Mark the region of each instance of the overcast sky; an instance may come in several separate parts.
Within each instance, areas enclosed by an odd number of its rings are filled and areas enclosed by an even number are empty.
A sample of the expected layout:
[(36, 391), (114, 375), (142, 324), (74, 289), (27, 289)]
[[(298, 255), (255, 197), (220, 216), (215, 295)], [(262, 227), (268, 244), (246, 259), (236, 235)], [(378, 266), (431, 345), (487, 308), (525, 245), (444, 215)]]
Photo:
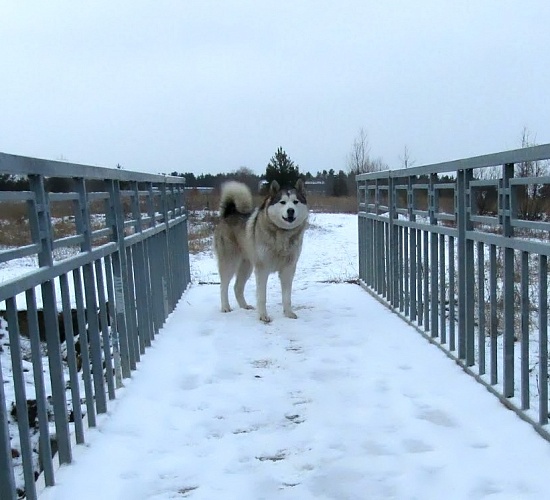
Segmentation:
[(371, 157), (379, 157), (393, 168), (401, 166), (405, 145), (416, 166), (520, 147), (522, 128), (527, 127), (536, 143), (550, 143), (550, 2), (546, 0), (403, 0), (273, 1), (99, 0), (83, 2), (60, 0), (0, 0), (0, 152), (111, 167), (121, 164), (125, 169), (152, 172), (229, 172), (245, 165), (260, 174), (280, 145), (303, 171), (347, 170), (347, 157), (361, 127), (368, 133)]

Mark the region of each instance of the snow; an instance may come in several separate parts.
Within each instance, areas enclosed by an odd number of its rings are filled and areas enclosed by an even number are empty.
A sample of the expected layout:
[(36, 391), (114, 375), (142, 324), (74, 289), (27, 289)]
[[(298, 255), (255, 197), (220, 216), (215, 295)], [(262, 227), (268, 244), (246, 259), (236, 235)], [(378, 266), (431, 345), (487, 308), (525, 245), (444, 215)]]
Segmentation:
[[(274, 275), (269, 281), (268, 310), (274, 321), (267, 326), (258, 321), (254, 311), (219, 312), (218, 285), (208, 284), (218, 280), (214, 260), (210, 251), (192, 257), (193, 286), (186, 292), (129, 380), (94, 429), (87, 430), (87, 444), (74, 447), (74, 462), (57, 470), (57, 485), (43, 490), (41, 500), (130, 499), (294, 499), (538, 499), (547, 497), (547, 472), (550, 468), (550, 445), (416, 331), (351, 281), (357, 278), (357, 221), (355, 216), (312, 214), (294, 287), (293, 300), (298, 320), (283, 317), (278, 282)], [(252, 304), (255, 288), (251, 279), (245, 292)]]

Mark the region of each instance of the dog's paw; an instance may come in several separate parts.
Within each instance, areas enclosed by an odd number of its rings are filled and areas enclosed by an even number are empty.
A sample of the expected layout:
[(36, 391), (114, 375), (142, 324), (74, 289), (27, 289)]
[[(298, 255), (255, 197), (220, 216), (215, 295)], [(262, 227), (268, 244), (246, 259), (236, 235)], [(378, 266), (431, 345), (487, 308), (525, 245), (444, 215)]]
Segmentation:
[(226, 306), (228, 307), (223, 307), (221, 308), (221, 312), (224, 313), (231, 312), (232, 310), (230, 306)]
[(244, 309), (249, 310), (253, 310), (255, 309), (254, 306), (246, 304), (246, 305), (241, 307)]
[(268, 322), (269, 324), (272, 320), (270, 316), (265, 313), (266, 314), (261, 314), (259, 317), (260, 321), (261, 321), (267, 324)]
[(292, 311), (285, 311), (284, 314), (287, 318), (296, 319), (299, 317)]

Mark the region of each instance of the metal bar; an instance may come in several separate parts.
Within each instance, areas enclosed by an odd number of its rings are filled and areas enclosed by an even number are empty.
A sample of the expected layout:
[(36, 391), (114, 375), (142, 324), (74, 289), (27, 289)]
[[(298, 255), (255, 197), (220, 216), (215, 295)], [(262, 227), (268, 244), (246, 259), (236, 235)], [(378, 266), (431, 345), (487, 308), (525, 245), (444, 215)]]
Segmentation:
[(108, 312), (109, 304), (106, 299), (105, 294), (105, 284), (103, 274), (103, 270), (102, 261), (95, 261), (95, 271), (99, 312), (99, 327), (101, 338), (102, 352), (104, 367), (105, 379), (107, 383), (107, 392), (110, 400), (115, 399), (115, 387), (113, 373), (113, 362), (111, 352), (109, 329)]
[(398, 301), (397, 306), (400, 311), (404, 311), (404, 255), (403, 251), (404, 241), (404, 228), (396, 225), (397, 231), (397, 271), (398, 277), (397, 275), (398, 291), (397, 289)]
[(183, 178), (161, 175), (149, 174), (122, 169), (116, 169), (92, 166), (14, 155), (4, 153), (0, 153), (0, 172), (17, 175), (24, 173), (31, 175), (40, 175), (50, 177), (63, 177), (72, 178), (76, 176), (91, 179), (100, 179), (98, 180), (110, 179), (120, 181), (130, 181), (137, 180), (141, 182), (152, 182), (166, 184), (181, 184)]
[(60, 276), (81, 267), (87, 263), (110, 254), (117, 249), (114, 244), (107, 244), (93, 250), (59, 262), (56, 262), (51, 266), (42, 267), (31, 273), (2, 283), (0, 287), (0, 301), (5, 300), (11, 296), (15, 296), (25, 292), (29, 288), (38, 286), (47, 281), (51, 281)]
[(26, 256), (36, 255), (40, 249), (40, 245), (36, 244), (30, 244), (25, 246), (0, 251), (0, 263), (4, 263), (17, 258), (28, 257)]
[(85, 398), (87, 414), (88, 427), (96, 427), (96, 412), (94, 404), (94, 397), (88, 345), (89, 345), (86, 324), (86, 315), (84, 303), (84, 295), (82, 289), (82, 278), (80, 269), (73, 270), (73, 278), (77, 318), (77, 324), (79, 339), (79, 351), (81, 362), (82, 376), (85, 393)]
[[(53, 280), (41, 282), (41, 287), (44, 315), (44, 320), (47, 351), (50, 369), (50, 376), (58, 452), (60, 464), (72, 462), (72, 455), (66, 407), (65, 386), (60, 344), (55, 285)], [(38, 262), (40, 267), (53, 267), (53, 254), (52, 250), (53, 233), (48, 195), (45, 189), (44, 177), (40, 175), (28, 175), (31, 190), (35, 193), (37, 220), (41, 249), (38, 255)]]
[(541, 255), (539, 261), (539, 382), (540, 386), (539, 403), (539, 422), (542, 426), (548, 424), (548, 324), (548, 257)]
[(439, 314), (439, 323), (440, 321), (439, 330), (440, 340), (442, 344), (446, 344), (447, 340), (446, 315), (446, 291), (447, 287), (446, 280), (446, 261), (445, 240), (445, 236), (439, 234), (439, 301), (440, 305)]
[(35, 500), (37, 496), (34, 478), (32, 451), (30, 440), (30, 429), (28, 416), (26, 392), (20, 341), (20, 333), (15, 298), (11, 298), (6, 301), (6, 308), (10, 346), (11, 362), (17, 414), (17, 423), (19, 431), (19, 441), (23, 466), (23, 473), (24, 477), (26, 498)]
[(498, 325), (497, 296), (497, 249), (496, 245), (490, 245), (489, 250), (489, 271), (490, 269), (489, 276), (490, 283), (489, 287), (490, 291), (490, 374), (490, 381), (491, 385), (496, 385), (498, 382), (498, 357), (497, 353), (498, 345)]
[[(97, 413), (107, 413), (107, 406), (103, 370), (99, 324), (98, 319), (98, 311), (96, 281), (93, 264), (89, 262), (82, 267), (84, 283), (86, 311), (87, 335), (88, 344), (85, 344), (85, 349), (89, 349), (92, 366), (92, 370), (94, 389), (94, 397)], [(92, 250), (91, 241), (91, 228), (89, 208), (85, 183), (83, 178), (74, 179), (78, 196), (78, 208), (75, 213), (77, 229), (79, 233), (83, 235), (84, 239), (81, 249), (84, 253)]]
[(460, 170), (457, 174), (457, 185), (455, 206), (457, 211), (456, 215), (458, 228), (458, 322), (458, 359), (466, 359), (466, 333), (467, 329), (466, 324), (466, 296), (467, 292), (466, 287), (466, 276), (467, 272), (466, 263), (466, 208), (465, 191), (466, 187), (465, 174), (465, 170)]
[(110, 180), (107, 184), (109, 194), (108, 205), (106, 209), (107, 215), (107, 224), (113, 229), (112, 234), (113, 240), (119, 249), (113, 254), (112, 259), (113, 279), (115, 298), (116, 324), (118, 336), (121, 361), (122, 373), (123, 378), (129, 378), (131, 375), (131, 370), (135, 368), (135, 361), (133, 357), (133, 351), (130, 350), (130, 344), (127, 320), (128, 311), (130, 306), (128, 298), (129, 294), (128, 290), (126, 252), (124, 246), (124, 220), (122, 210), (122, 202), (120, 194), (120, 183)]
[(425, 298), (423, 294), (423, 288), (422, 284), (425, 270), (424, 270), (422, 262), (422, 231), (417, 229), (417, 237), (416, 258), (417, 262), (416, 266), (417, 270), (417, 277), (416, 275), (417, 283), (417, 308), (418, 310), (417, 321), (419, 325), (423, 325), (424, 313), (424, 302)]
[[(435, 338), (439, 336), (439, 327), (438, 318), (440, 314), (439, 306), (438, 289), (439, 256), (438, 255), (438, 234), (430, 232), (429, 238), (430, 242), (430, 254), (429, 258), (430, 268), (430, 284), (429, 329), (432, 337)], [(437, 174), (431, 174), (430, 179), (428, 193), (428, 206), (431, 226), (437, 226), (438, 222), (435, 216), (438, 209), (438, 202), (435, 190), (435, 186), (437, 181)]]
[[(133, 249), (135, 264), (133, 267), (134, 271), (135, 289), (136, 299), (139, 348), (141, 354), (145, 354), (145, 348), (151, 345), (151, 333), (149, 330), (149, 323), (147, 319), (148, 313), (148, 306), (147, 297), (149, 293), (147, 289), (147, 283), (145, 275), (146, 266), (144, 244), (141, 240)], [(134, 194), (132, 198), (132, 211), (135, 221), (135, 230), (136, 234), (142, 233), (143, 229), (142, 222), (138, 187), (137, 183), (133, 183), (134, 189)]]
[(411, 263), (409, 247), (410, 235), (411, 231), (407, 228), (403, 227), (403, 254), (404, 258), (403, 261), (403, 265), (404, 271), (403, 276), (404, 284), (403, 282), (404, 290), (404, 312), (406, 316), (411, 316), (411, 311), (410, 306), (411, 302), (410, 293), (410, 265)]
[(119, 335), (117, 322), (116, 304), (111, 257), (107, 256), (104, 262), (105, 271), (106, 275), (108, 304), (107, 312), (110, 320), (110, 336), (113, 353), (112, 355), (114, 367), (115, 388), (117, 389), (122, 387), (122, 370), (120, 352)]
[(8, 414), (6, 408), (6, 400), (4, 386), (7, 382), (3, 378), (3, 370), (0, 356), (0, 498), (4, 498), (9, 499), (16, 498), (16, 492), (14, 472), (12, 458), (12, 451), (8, 422)]
[(398, 226), (394, 225), (394, 221), (397, 217), (396, 208), (395, 182), (392, 178), (389, 183), (388, 190), (389, 203), (388, 226), (389, 246), (385, 249), (388, 256), (389, 286), (389, 292), (390, 302), (393, 307), (399, 307), (399, 241)]
[(126, 250), (127, 275), (126, 279), (128, 291), (128, 296), (126, 318), (128, 329), (129, 348), (131, 355), (131, 365), (132, 370), (135, 370), (140, 359), (139, 335), (136, 317), (136, 300), (135, 293), (134, 270), (134, 255), (131, 247), (127, 247)]
[(449, 239), (449, 340), (450, 342), (449, 347), (451, 352), (456, 350), (456, 304), (455, 285), (456, 287), (455, 276), (456, 263), (455, 256), (455, 239), (452, 235)]
[(81, 404), (81, 399), (77, 361), (77, 355), (75, 346), (73, 322), (73, 311), (71, 305), (68, 276), (65, 274), (60, 277), (60, 286), (62, 302), (63, 320), (67, 353), (67, 361), (69, 372), (69, 378), (73, 410), (73, 417), (76, 443), (80, 444), (85, 442)]
[(39, 454), (44, 474), (45, 484), (48, 486), (54, 485), (55, 481), (53, 469), (52, 455), (47, 407), (47, 399), (44, 380), (42, 358), (42, 347), (40, 341), (39, 323), (38, 321), (35, 288), (30, 288), (26, 293), (27, 316), (28, 328), (28, 334), (31, 345), (31, 355), (33, 367), (33, 377), (37, 407), (39, 439)]
[(529, 255), (526, 251), (521, 253), (521, 281), (520, 285), (521, 301), (520, 305), (521, 313), (521, 408), (524, 410), (530, 408), (529, 389), (529, 317), (530, 313), (529, 310), (530, 306), (529, 295)]
[(478, 242), (477, 247), (477, 292), (478, 340), (478, 372), (481, 376), (486, 373), (485, 353), (486, 339), (485, 332), (485, 264), (484, 247), (483, 243)]
[(550, 144), (541, 145), (485, 155), (452, 161), (433, 164), (405, 169), (393, 170), (361, 174), (356, 176), (357, 180), (387, 179), (391, 177), (397, 177), (425, 175), (435, 172), (443, 173), (487, 167), (499, 166), (505, 164), (511, 164), (543, 160), (550, 158)]
[[(503, 393), (505, 397), (514, 397), (514, 346), (515, 336), (514, 313), (514, 250), (511, 248), (504, 248), (504, 281), (503, 285), (504, 299), (504, 330), (503, 353)], [(509, 237), (513, 237), (513, 231), (510, 218), (511, 199), (509, 185), (509, 181), (514, 175), (514, 164), (507, 164), (503, 166), (502, 189), (502, 199), (503, 203), (501, 211), (503, 235)]]
[(431, 329), (430, 318), (430, 267), (431, 263), (429, 260), (429, 231), (423, 231), (423, 245), (422, 266), (423, 288), (423, 315), (424, 331), (428, 331)]

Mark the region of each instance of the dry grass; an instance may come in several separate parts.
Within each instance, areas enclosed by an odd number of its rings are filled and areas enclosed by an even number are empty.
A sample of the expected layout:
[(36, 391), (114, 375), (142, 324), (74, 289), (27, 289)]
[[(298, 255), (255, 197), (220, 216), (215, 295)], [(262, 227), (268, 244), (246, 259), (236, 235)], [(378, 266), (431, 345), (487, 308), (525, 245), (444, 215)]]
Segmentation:
[[(187, 204), (189, 212), (189, 247), (191, 253), (197, 253), (205, 250), (211, 246), (214, 224), (217, 216), (216, 212), (219, 204), (219, 193), (204, 194), (192, 191), (187, 197)], [(32, 243), (29, 225), (28, 208), (26, 202), (2, 202), (0, 206), (0, 245), (11, 247), (22, 246)], [(307, 197), (312, 212), (331, 213), (357, 213), (357, 202), (355, 196), (343, 197), (328, 197), (312, 194)], [(56, 202), (51, 205), (51, 216), (55, 218), (54, 231), (54, 237), (57, 239), (77, 234), (74, 219), (74, 202)], [(93, 203), (89, 210), (93, 214), (104, 214), (104, 203), (99, 201)], [(93, 221), (93, 228), (98, 229), (104, 227), (104, 221)], [(254, 202), (257, 206), (262, 202), (262, 197), (256, 194)], [(125, 212), (130, 213), (129, 201)], [(147, 210), (144, 204), (141, 210)]]
[[(219, 203), (219, 195), (214, 193), (210, 194), (195, 193), (193, 196), (188, 196), (187, 200), (189, 211), (189, 249), (191, 254), (195, 254), (211, 248), (214, 228), (217, 218), (217, 210)], [(320, 195), (308, 195), (308, 203), (312, 212), (323, 213), (357, 213), (357, 201), (355, 197), (327, 197)], [(255, 196), (255, 206), (261, 204), (262, 196)]]
[[(308, 203), (312, 212), (331, 213), (357, 213), (357, 201), (356, 196), (338, 197), (329, 197), (317, 194), (308, 194)], [(219, 194), (215, 192), (208, 194), (200, 193), (191, 191), (187, 196), (187, 204), (189, 212), (202, 211), (200, 210), (214, 211), (218, 209), (219, 203)], [(261, 204), (263, 197), (259, 195), (254, 195), (254, 202), (256, 206)]]
[(188, 218), (188, 231), (189, 253), (194, 254), (199, 253), (211, 247), (215, 223), (217, 216), (214, 212), (208, 211), (189, 211)]
[(308, 195), (308, 204), (312, 212), (329, 213), (344, 213), (355, 214), (358, 210), (357, 198), (355, 196), (339, 197), (330, 197), (319, 195)]

